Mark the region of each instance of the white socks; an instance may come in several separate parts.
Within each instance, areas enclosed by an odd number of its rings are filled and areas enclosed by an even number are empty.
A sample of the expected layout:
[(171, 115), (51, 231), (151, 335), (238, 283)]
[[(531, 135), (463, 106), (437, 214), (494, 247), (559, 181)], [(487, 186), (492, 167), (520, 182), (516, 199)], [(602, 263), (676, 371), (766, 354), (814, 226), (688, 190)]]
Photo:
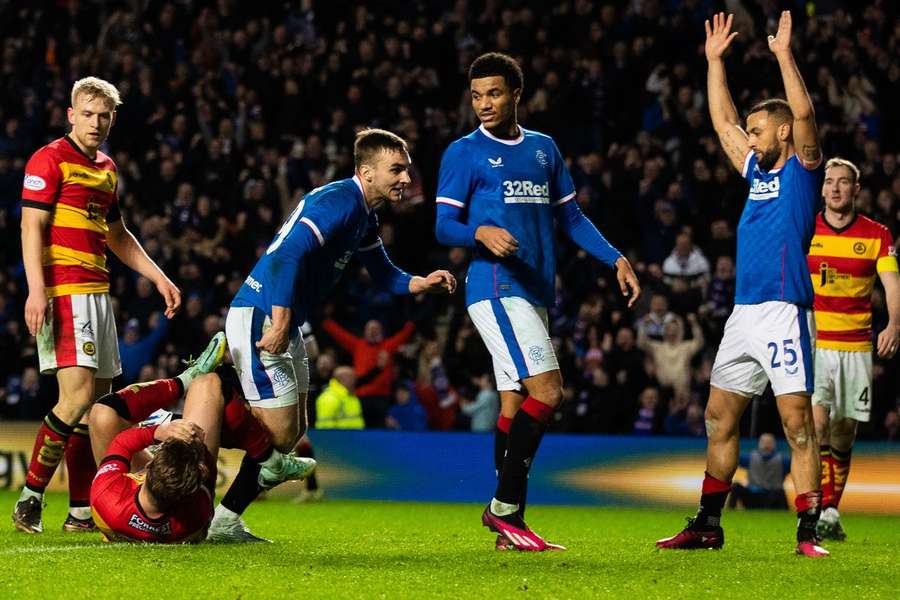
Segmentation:
[(517, 512), (519, 508), (518, 504), (512, 504), (500, 502), (496, 498), (492, 498), (490, 506), (490, 511), (497, 516), (506, 516)]

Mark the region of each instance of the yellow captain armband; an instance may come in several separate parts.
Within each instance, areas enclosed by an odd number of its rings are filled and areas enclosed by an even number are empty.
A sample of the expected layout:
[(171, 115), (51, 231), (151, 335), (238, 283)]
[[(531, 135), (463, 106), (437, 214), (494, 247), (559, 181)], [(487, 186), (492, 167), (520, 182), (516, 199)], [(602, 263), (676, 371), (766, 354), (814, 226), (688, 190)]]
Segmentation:
[(898, 272), (898, 262), (896, 256), (890, 255), (881, 257), (877, 261), (876, 266), (876, 270), (878, 273), (887, 272)]

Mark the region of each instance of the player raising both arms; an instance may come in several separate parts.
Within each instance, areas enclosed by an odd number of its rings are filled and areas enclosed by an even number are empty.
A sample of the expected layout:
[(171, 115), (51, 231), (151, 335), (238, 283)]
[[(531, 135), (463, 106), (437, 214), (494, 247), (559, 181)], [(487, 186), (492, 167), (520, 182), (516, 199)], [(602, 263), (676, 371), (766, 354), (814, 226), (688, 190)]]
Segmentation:
[(31, 533), (41, 533), (43, 492), (64, 455), (68, 470), (71, 509), (62, 529), (69, 531), (94, 530), (88, 504), (91, 481), (96, 470), (87, 431), (86, 413), (97, 398), (111, 391), (111, 379), (121, 373), (115, 321), (110, 301), (106, 253), (107, 245), (122, 262), (153, 282), (166, 303), (165, 315), (170, 319), (181, 306), (180, 291), (148, 256), (125, 225), (119, 211), (116, 165), (100, 150), (115, 120), (117, 105), (121, 104), (118, 90), (109, 82), (91, 76), (74, 82), (68, 116), (72, 132), (38, 150), (26, 165), (22, 196), (22, 249), (28, 289), (24, 318), (30, 333), (36, 336), (41, 373), (55, 373), (59, 386), (59, 399), (38, 430), (24, 488), (12, 514), (16, 529)]
[[(412, 294), (452, 292), (457, 282), (449, 272), (440, 269), (425, 277), (411, 276), (392, 264), (381, 242), (375, 209), (385, 202), (398, 203), (409, 181), (410, 158), (405, 140), (394, 134), (380, 129), (366, 129), (357, 135), (354, 146), (355, 176), (314, 189), (300, 201), (236, 295), (226, 318), (226, 331), (230, 350), (245, 395), (255, 414), (271, 433), (275, 447), (289, 453), (306, 429), (306, 398), (310, 373), (300, 327), (311, 311), (322, 305), (352, 256), (357, 254), (375, 282), (397, 294)], [(245, 461), (233, 484), (223, 498), (210, 529), (210, 540), (240, 542), (261, 540), (247, 531), (239, 516), (260, 492), (257, 480), (260, 465)]]
[(818, 216), (808, 258), (808, 264), (815, 295), (815, 314), (817, 337), (815, 355), (815, 385), (812, 401), (821, 461), (822, 511), (817, 528), (820, 539), (844, 540), (846, 536), (840, 523), (838, 507), (849, 474), (851, 453), (858, 422), (868, 422), (870, 417), (872, 374), (872, 321), (871, 296), (877, 274), (884, 287), (889, 317), (888, 324), (878, 337), (877, 350), (880, 357), (890, 359), (895, 355), (900, 341), (900, 283), (896, 253), (890, 233), (886, 227), (855, 212), (854, 200), (860, 189), (858, 168), (852, 162), (833, 157), (826, 164), (822, 192), (825, 208)]
[(681, 533), (657, 542), (657, 547), (678, 549), (719, 548), (725, 543), (720, 518), (739, 459), (739, 419), (754, 395), (762, 394), (769, 381), (773, 388), (784, 431), (792, 451), (792, 475), (797, 495), (795, 502), (798, 517), (797, 552), (813, 558), (829, 554), (817, 545), (815, 529), (822, 495), (819, 489), (818, 461), (810, 398), (813, 389), (812, 288), (805, 258), (815, 226), (815, 216), (819, 203), (822, 163), (812, 105), (791, 52), (791, 15), (786, 10), (781, 16), (776, 36), (769, 36), (769, 46), (778, 61), (788, 100), (767, 100), (751, 108), (743, 131), (727, 86), (723, 55), (737, 33), (731, 31), (733, 15), (717, 14), (706, 26), (706, 53), (708, 61), (708, 102), (713, 125), (727, 157), (750, 183), (749, 195), (738, 228), (737, 271), (735, 307), (727, 322), (712, 371), (710, 395), (706, 410), (707, 464), (699, 511)]
[[(286, 480), (304, 478), (315, 468), (315, 461), (282, 455), (272, 447), (269, 434), (252, 415), (240, 392), (232, 367), (222, 367), (211, 373), (224, 357), (226, 346), (224, 334), (216, 335), (194, 364), (177, 377), (133, 385), (101, 398), (92, 410), (90, 423), (93, 448), (100, 467), (91, 489), (91, 505), (96, 524), (109, 541), (135, 541), (165, 543), (203, 542), (213, 513), (217, 456), (220, 447), (242, 448), (250, 459), (260, 465), (260, 485), (268, 488)], [(162, 409), (176, 403), (187, 388), (183, 419), (169, 420), (173, 416)], [(160, 425), (131, 426), (161, 413)], [(150, 455), (143, 450), (158, 443), (158, 448)]]
[(496, 430), (494, 460), (499, 480), (495, 495), (483, 514), (483, 524), (498, 534), (497, 549), (541, 550), (562, 548), (544, 541), (525, 524), (523, 516), (528, 472), (549, 419), (562, 398), (562, 378), (548, 329), (547, 308), (553, 305), (556, 262), (554, 225), (558, 225), (575, 243), (602, 262), (616, 269), (620, 288), (632, 306), (641, 291), (629, 261), (613, 248), (577, 207), (574, 185), (561, 154), (550, 137), (518, 126), (516, 109), (523, 90), (522, 70), (510, 56), (490, 52), (477, 58), (470, 67), (469, 78), (472, 106), (481, 123), (477, 130), (451, 144), (443, 155), (438, 183), (436, 235), (444, 245), (475, 248), (467, 276), (466, 301), (470, 315), (492, 357), (502, 407)]

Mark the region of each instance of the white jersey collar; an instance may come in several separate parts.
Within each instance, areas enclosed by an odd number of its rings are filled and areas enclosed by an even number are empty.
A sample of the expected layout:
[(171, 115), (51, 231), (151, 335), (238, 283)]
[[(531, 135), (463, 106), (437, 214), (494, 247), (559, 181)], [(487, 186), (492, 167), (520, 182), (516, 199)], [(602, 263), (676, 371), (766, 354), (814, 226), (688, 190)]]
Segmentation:
[(479, 126), (479, 130), (487, 137), (490, 139), (506, 145), (516, 145), (520, 143), (524, 140), (524, 132), (521, 126), (517, 126), (519, 131), (519, 135), (515, 138), (511, 140), (499, 138), (489, 132), (483, 124)]
[(361, 194), (363, 205), (365, 208), (367, 215), (371, 209), (366, 200), (365, 193), (362, 186), (361, 181), (355, 173), (351, 179), (357, 186)]

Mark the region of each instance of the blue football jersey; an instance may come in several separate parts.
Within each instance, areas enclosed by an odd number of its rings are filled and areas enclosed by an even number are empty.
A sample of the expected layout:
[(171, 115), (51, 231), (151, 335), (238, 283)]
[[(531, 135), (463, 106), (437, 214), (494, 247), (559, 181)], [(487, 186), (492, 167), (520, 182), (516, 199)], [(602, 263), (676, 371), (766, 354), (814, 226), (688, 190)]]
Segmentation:
[(322, 304), (355, 252), (380, 246), (377, 216), (366, 204), (359, 181), (354, 177), (333, 182), (309, 192), (289, 216), (232, 301), (232, 307), (257, 307), (271, 317), (273, 305), (292, 308), (291, 331), (297, 331), (312, 309)]
[(745, 162), (742, 174), (750, 183), (750, 191), (737, 230), (736, 304), (756, 304), (768, 301), (784, 301), (811, 308), (813, 303), (813, 293), (806, 257), (815, 227), (815, 219), (821, 203), (821, 188), (824, 170), (824, 160), (814, 169), (804, 168), (796, 154), (791, 156), (781, 168), (766, 172), (758, 167), (755, 155), (751, 152)]
[(445, 152), (441, 163), (436, 201), (462, 209), (466, 223), (474, 228), (484, 225), (503, 227), (520, 242), (516, 255), (500, 259), (478, 244), (466, 278), (466, 301), (468, 305), (486, 299), (518, 295), (539, 306), (552, 306), (555, 301), (556, 250), (553, 207), (573, 199), (575, 188), (563, 158), (553, 140), (547, 135), (521, 128), (519, 137), (513, 140), (497, 139), (482, 126), (472, 133), (453, 142)]

